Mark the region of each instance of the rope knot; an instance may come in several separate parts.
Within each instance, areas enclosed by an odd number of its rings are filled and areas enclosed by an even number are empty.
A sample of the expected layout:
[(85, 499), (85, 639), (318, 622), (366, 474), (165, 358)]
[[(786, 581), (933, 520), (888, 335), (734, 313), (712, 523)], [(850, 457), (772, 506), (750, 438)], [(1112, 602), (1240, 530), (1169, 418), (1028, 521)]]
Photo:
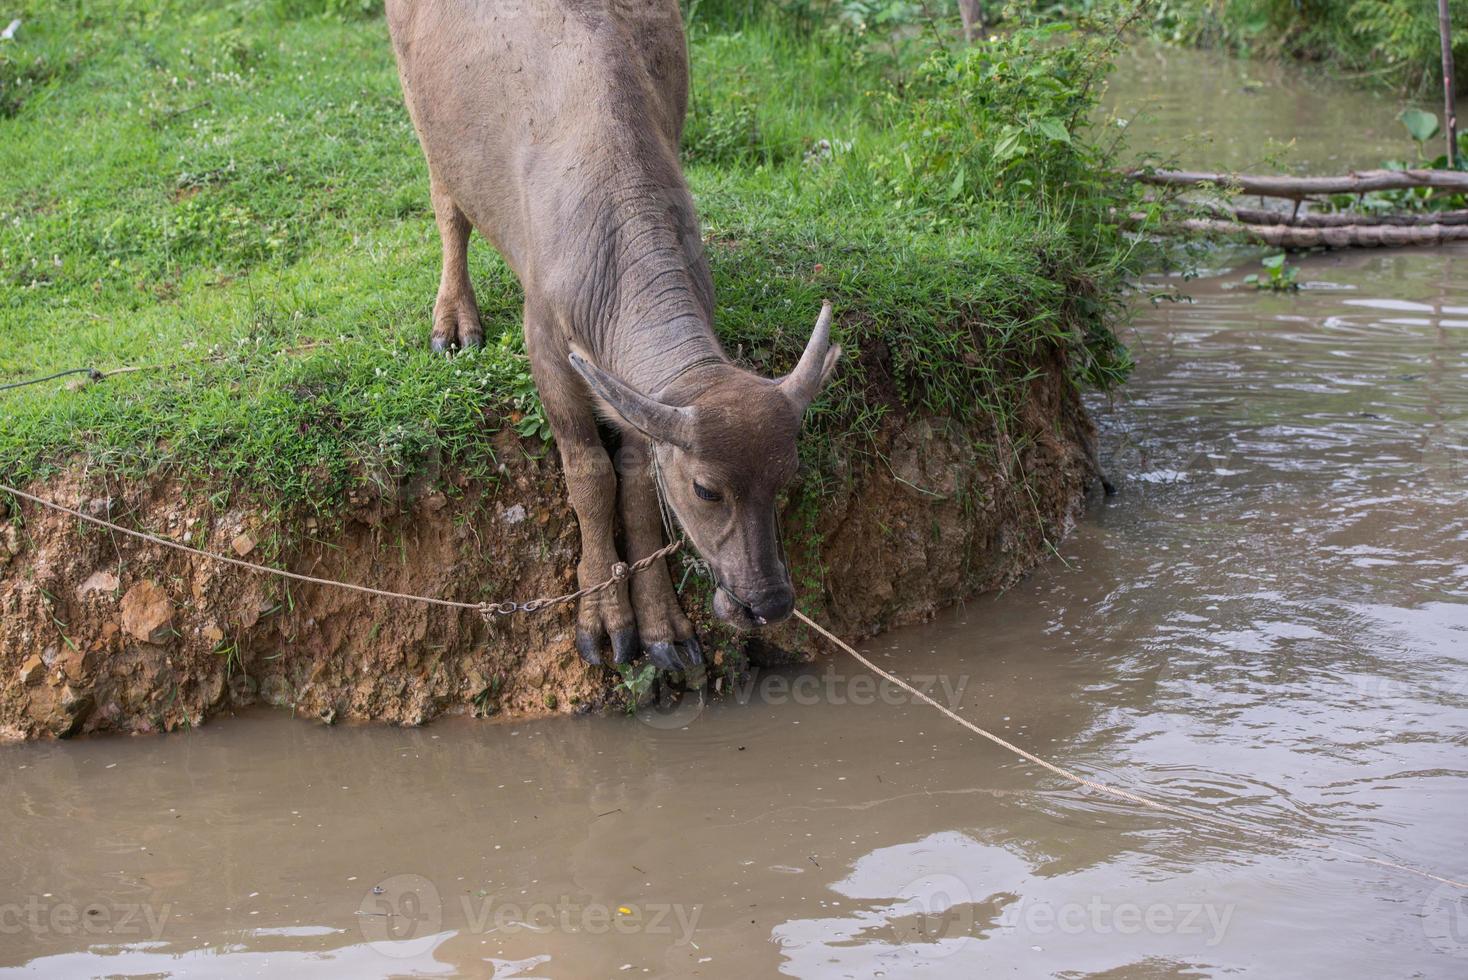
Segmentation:
[(503, 617), (515, 613), (519, 607), (516, 602), (510, 601), (503, 602), (486, 602), (479, 605), (478, 609), (482, 617), (486, 622), (490, 622), (497, 616)]
[(611, 569), (611, 576), (613, 581), (621, 581), (626, 579), (629, 574), (629, 566), (624, 562), (616, 562)]

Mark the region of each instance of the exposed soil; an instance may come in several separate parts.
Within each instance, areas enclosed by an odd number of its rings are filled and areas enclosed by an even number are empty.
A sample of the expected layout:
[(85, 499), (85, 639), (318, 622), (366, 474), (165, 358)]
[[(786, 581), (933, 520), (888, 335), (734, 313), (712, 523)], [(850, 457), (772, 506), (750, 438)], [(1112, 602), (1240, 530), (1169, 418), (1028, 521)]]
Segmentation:
[[(263, 701), (329, 721), (351, 719), (417, 724), (448, 712), (530, 716), (599, 709), (625, 700), (612, 670), (585, 666), (576, 655), (569, 607), (486, 624), (479, 615), (278, 580), (108, 532), (27, 504), (0, 527), (0, 738), (63, 736), (96, 731), (153, 732), (196, 724), (235, 707)], [(967, 595), (1008, 584), (1044, 558), (1052, 541), (1067, 531), (1094, 476), (1087, 454), (1094, 431), (1057, 358), (1034, 382), (1007, 440), (997, 437), (990, 420), (889, 416), (874, 452), (842, 459), (814, 513), (787, 512), (788, 546), (802, 605), (837, 632), (853, 639), (921, 620)], [(316, 576), (396, 591), (476, 601), (556, 595), (572, 588), (579, 533), (564, 497), (556, 455), (502, 433), (503, 478), (492, 486), (448, 483), (454, 492), (402, 490), (345, 501), (341, 520), (328, 526), (236, 506), (217, 509), (205, 492), (169, 480), (118, 488), (79, 468), (28, 490), (109, 520), (211, 550)], [(739, 671), (747, 654), (756, 659), (807, 658), (830, 652), (803, 627), (788, 623), (751, 641), (733, 636), (709, 618), (706, 591), (691, 581), (685, 597), (720, 670)], [(1022, 470), (1005, 471), (992, 460), (1017, 457)]]

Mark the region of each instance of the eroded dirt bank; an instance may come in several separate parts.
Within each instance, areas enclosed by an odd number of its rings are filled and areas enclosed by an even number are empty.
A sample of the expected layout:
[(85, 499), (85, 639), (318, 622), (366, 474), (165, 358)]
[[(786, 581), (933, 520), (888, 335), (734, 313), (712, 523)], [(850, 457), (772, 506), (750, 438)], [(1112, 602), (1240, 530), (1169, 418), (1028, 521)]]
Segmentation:
[[(572, 612), (564, 608), (487, 624), (478, 615), (278, 580), (117, 535), (27, 503), (0, 526), (0, 736), (19, 739), (100, 731), (151, 732), (197, 724), (237, 706), (267, 701), (322, 720), (361, 719), (417, 724), (448, 712), (525, 716), (596, 709), (626, 698), (612, 670), (584, 666), (573, 649)], [(1036, 378), (1007, 438), (996, 435), (990, 421), (891, 416), (879, 436), (878, 451), (837, 460), (841, 472), (823, 474), (830, 493), (796, 499), (786, 517), (787, 543), (802, 604), (843, 635), (859, 637), (920, 620), (963, 596), (1009, 583), (1046, 556), (1045, 541), (1067, 530), (1093, 477), (1085, 448), (1094, 431), (1057, 360)], [(477, 601), (554, 595), (572, 588), (579, 539), (552, 453), (501, 434), (502, 480), (490, 486), (448, 482), (453, 492), (404, 489), (346, 500), (340, 522), (276, 518), (171, 482), (118, 486), (78, 470), (28, 488), (41, 497), (209, 550), (316, 576), (396, 591)], [(788, 623), (750, 644), (721, 630), (706, 613), (707, 589), (690, 579), (685, 597), (720, 670), (739, 670), (744, 657), (809, 657), (829, 652), (805, 628)], [(995, 457), (1018, 459), (1021, 470), (1001, 471)]]

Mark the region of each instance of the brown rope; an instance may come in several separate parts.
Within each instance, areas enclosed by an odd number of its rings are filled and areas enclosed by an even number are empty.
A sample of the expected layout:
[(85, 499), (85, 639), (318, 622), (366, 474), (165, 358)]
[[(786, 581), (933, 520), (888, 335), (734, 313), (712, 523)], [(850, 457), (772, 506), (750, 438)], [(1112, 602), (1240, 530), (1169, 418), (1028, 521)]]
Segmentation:
[[(870, 670), (943, 714), (968, 730), (1021, 757), (1067, 780), (1109, 796), (1192, 821), (1201, 821), (1246, 834), (1258, 835), (1266, 833), (1243, 823), (1207, 814), (1203, 814), (1087, 778), (1053, 763), (975, 724), (893, 674), (879, 667), (844, 641), (796, 609), (793, 615)], [(1347, 850), (1325, 842), (1306, 839), (1300, 842), (1308, 846), (1329, 851), (1349, 858), (1418, 876), (1459, 888), (1468, 889), (1468, 883), (1408, 865)]]
[[(519, 612), (531, 613), (605, 590), (678, 550), (684, 543), (681, 537), (631, 564), (620, 562), (613, 566), (611, 576), (603, 582), (554, 597), (517, 602), (473, 603), (395, 592), (299, 574), (206, 551), (121, 526), (0, 483), (1, 491), (91, 524), (147, 542), (214, 561), (232, 565), (254, 573), (271, 575), (305, 583), (348, 590), (380, 597), (479, 612), (486, 620)], [(794, 616), (875, 673), (979, 736), (1069, 781), (1107, 795), (1157, 811), (1250, 834), (1262, 833), (1242, 823), (1192, 811), (1127, 790), (1083, 777), (1022, 748), (968, 720), (895, 675), (879, 667), (841, 639), (796, 608)], [(1347, 850), (1325, 842), (1305, 840), (1301, 843), (1360, 861), (1415, 875), (1459, 888), (1468, 889), (1468, 882), (1463, 882), (1408, 865)]]
[(662, 548), (632, 563), (618, 562), (612, 567), (610, 577), (602, 582), (554, 597), (532, 599), (521, 602), (511, 601), (474, 603), (401, 593), (310, 576), (249, 562), (196, 548), (100, 519), (0, 483), (0, 491), (112, 531), (167, 548), (241, 568), (254, 573), (271, 575), (304, 583), (353, 591), (378, 597), (478, 612), (487, 620), (516, 613), (530, 613), (576, 600), (584, 596), (604, 591), (679, 549), (683, 544), (682, 538), (676, 538)]
[[(237, 352), (228, 351), (206, 356), (159, 363), (123, 366), (106, 370), (89, 367), (72, 369), (45, 376), (0, 385), (0, 392), (31, 386), (79, 374), (87, 374), (90, 382), (100, 382), (116, 376), (140, 372), (175, 368), (196, 364), (217, 363), (234, 357)], [(294, 354), (331, 346), (335, 341), (321, 340), (285, 348), (271, 352), (280, 355)]]

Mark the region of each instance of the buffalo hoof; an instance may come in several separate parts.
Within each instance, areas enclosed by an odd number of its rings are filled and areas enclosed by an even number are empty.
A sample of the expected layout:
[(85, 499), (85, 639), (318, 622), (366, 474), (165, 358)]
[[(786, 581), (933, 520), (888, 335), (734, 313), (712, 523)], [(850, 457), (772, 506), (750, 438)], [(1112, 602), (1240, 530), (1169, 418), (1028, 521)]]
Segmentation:
[(450, 356), (458, 351), (484, 347), (483, 335), (478, 333), (456, 337), (446, 337), (435, 334), (431, 337), (430, 344), (432, 353)]
[(646, 651), (650, 661), (661, 670), (673, 672), (683, 672), (697, 667), (704, 663), (701, 645), (697, 639), (691, 636), (686, 640), (674, 642), (658, 642), (647, 645)]
[(683, 668), (692, 668), (704, 664), (704, 659), (701, 645), (696, 636), (691, 636), (678, 644), (678, 650)]
[(611, 635), (611, 643), (613, 651), (613, 663), (619, 665), (631, 663), (638, 655), (640, 646), (637, 631), (633, 626), (626, 629), (613, 631)]
[(575, 642), (578, 652), (583, 660), (590, 665), (599, 666), (603, 664), (600, 638), (590, 632), (578, 630), (576, 634)]
[[(635, 626), (624, 629), (613, 631), (610, 637), (612, 653), (611, 663), (617, 665), (631, 663), (639, 654), (639, 641)], [(604, 654), (605, 635), (598, 635), (592, 632), (578, 629), (576, 633), (575, 645), (580, 656), (587, 663), (594, 666), (600, 666), (607, 663)]]
[(677, 671), (683, 668), (674, 645), (674, 643), (662, 641), (650, 644), (647, 648), (647, 653), (650, 660), (659, 670)]

